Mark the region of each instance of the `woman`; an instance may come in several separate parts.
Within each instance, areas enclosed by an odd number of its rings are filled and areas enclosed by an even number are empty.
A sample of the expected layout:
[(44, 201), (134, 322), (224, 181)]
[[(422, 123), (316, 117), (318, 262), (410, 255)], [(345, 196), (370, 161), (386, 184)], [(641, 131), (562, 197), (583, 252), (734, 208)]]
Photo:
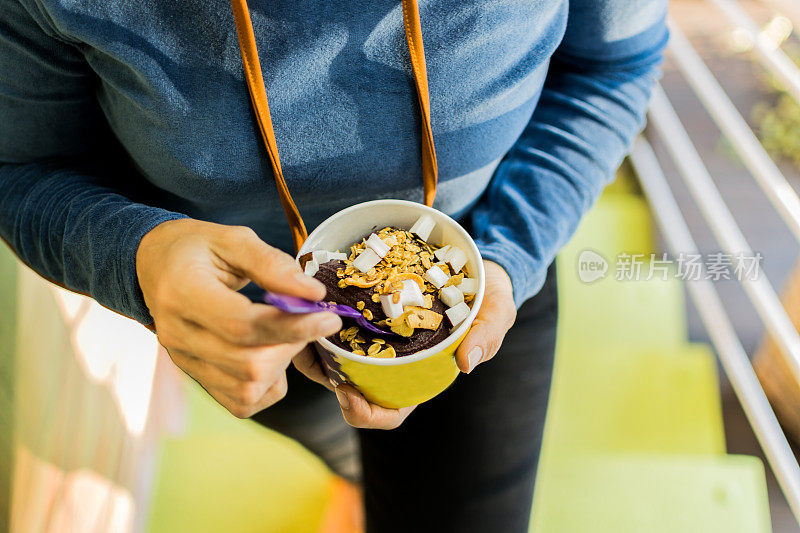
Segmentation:
[[(556, 340), (556, 296), (552, 260), (611, 177), (641, 125), (666, 38), (664, 0), (429, 0), (419, 6), (430, 96), (430, 119), (438, 164), (436, 207), (459, 220), (472, 233), (487, 263), (487, 293), (477, 321), (455, 357), (464, 375), (448, 391), (415, 409), (392, 410), (369, 404), (351, 387), (331, 389), (306, 343), (337, 330), (342, 323), (330, 313), (291, 317), (253, 301), (261, 288), (317, 299), (324, 297), (323, 285), (301, 274), (291, 258), (292, 246), (270, 166), (249, 101), (231, 5), (221, 0), (80, 2), (61, 0), (0, 0), (0, 234), (26, 263), (46, 277), (154, 328), (173, 360), (237, 417), (251, 417), (298, 439), (344, 475), (357, 475), (346, 459), (354, 441), (342, 418), (358, 429), (369, 531), (526, 531)], [(351, 204), (382, 197), (422, 200), (421, 120), (400, 0), (337, 2), (252, 1), (250, 11), (284, 175), (308, 227)]]

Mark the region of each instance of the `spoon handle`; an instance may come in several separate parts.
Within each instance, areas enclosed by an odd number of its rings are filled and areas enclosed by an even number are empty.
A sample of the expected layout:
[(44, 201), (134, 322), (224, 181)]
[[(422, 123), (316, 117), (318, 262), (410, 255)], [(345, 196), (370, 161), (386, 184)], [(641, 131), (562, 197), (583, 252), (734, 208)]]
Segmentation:
[(354, 319), (358, 325), (374, 333), (384, 335), (394, 335), (394, 332), (388, 332), (376, 327), (364, 318), (360, 312), (349, 306), (342, 304), (324, 302), (322, 301), (316, 302), (293, 296), (274, 293), (268, 291), (264, 293), (263, 299), (265, 303), (272, 305), (282, 311), (293, 314), (303, 314), (326, 311), (331, 312), (343, 317)]

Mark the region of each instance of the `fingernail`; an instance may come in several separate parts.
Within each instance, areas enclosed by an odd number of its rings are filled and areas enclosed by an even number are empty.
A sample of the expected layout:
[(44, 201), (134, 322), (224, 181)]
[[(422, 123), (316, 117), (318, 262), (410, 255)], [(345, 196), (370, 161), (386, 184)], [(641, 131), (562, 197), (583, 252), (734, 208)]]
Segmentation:
[(479, 346), (475, 346), (468, 354), (469, 372), (471, 372), (477, 365), (481, 361), (483, 353), (481, 348)]
[(336, 387), (335, 392), (338, 401), (342, 409), (349, 409), (350, 405), (349, 399), (348, 399), (346, 394), (342, 391)]

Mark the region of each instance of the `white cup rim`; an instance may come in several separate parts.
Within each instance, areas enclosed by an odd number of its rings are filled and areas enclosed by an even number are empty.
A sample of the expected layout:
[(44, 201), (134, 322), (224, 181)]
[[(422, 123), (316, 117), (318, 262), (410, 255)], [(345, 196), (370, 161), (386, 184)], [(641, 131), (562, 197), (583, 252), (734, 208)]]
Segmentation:
[[(361, 363), (379, 366), (393, 366), (413, 363), (425, 359), (442, 351), (459, 339), (468, 329), (476, 317), (482, 303), (485, 287), (485, 271), (480, 253), (474, 241), (467, 231), (456, 221), (444, 213), (420, 203), (403, 200), (391, 199), (383, 199), (359, 203), (344, 209), (332, 215), (315, 228), (305, 242), (311, 242), (313, 237), (325, 231), (333, 222), (367, 206), (382, 205), (399, 205), (411, 207), (419, 210), (421, 214), (430, 213), (443, 218), (459, 233), (464, 237), (469, 244), (470, 248), (467, 253), (476, 259), (474, 276), (478, 278), (478, 290), (473, 301), (470, 313), (445, 339), (433, 346), (410, 355), (392, 358), (376, 358), (354, 354), (334, 344), (326, 338), (320, 336), (316, 340), (323, 348), (339, 356)], [(306, 250), (304, 245), (297, 254), (297, 258), (312, 250)]]

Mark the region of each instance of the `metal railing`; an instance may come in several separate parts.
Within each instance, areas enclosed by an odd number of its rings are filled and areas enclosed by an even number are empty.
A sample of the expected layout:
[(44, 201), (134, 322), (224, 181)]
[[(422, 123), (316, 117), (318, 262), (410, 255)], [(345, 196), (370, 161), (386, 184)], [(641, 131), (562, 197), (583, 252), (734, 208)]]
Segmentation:
[[(687, 281), (687, 289), (708, 332), (716, 352), (793, 513), (800, 525), (800, 467), (711, 280)], [(687, 82), (796, 239), (800, 243), (800, 199), (716, 79), (676, 24), (670, 21), (671, 40), (667, 51)], [(649, 111), (650, 134), (655, 133), (664, 146), (718, 242), (728, 254), (752, 254), (752, 250), (723, 199), (700, 155), (662, 88), (656, 87)], [(639, 138), (631, 154), (631, 161), (669, 249), (673, 253), (697, 253), (697, 247), (654, 152), (645, 138)], [(737, 2), (730, 0), (710, 0), (727, 18), (736, 29), (750, 38), (754, 55), (765, 69), (779, 80), (800, 105), (800, 69), (779, 49), (779, 43), (759, 27)], [(742, 286), (768, 331), (785, 357), (796, 379), (800, 382), (800, 336), (769, 281), (763, 276), (757, 279), (740, 279)], [(788, 20), (800, 16), (800, 8), (794, 8), (793, 0), (782, 6), (783, 0), (766, 0), (777, 8), (786, 7)]]
[[(800, 468), (742, 345), (719, 297), (711, 281), (702, 279), (687, 283), (687, 288), (714, 345), (723, 368), (730, 380), (736, 394), (794, 514), (798, 516), (800, 500)], [(671, 253), (700, 253), (665, 178), (658, 161), (646, 139), (639, 138), (629, 156), (652, 208), (655, 217)]]

